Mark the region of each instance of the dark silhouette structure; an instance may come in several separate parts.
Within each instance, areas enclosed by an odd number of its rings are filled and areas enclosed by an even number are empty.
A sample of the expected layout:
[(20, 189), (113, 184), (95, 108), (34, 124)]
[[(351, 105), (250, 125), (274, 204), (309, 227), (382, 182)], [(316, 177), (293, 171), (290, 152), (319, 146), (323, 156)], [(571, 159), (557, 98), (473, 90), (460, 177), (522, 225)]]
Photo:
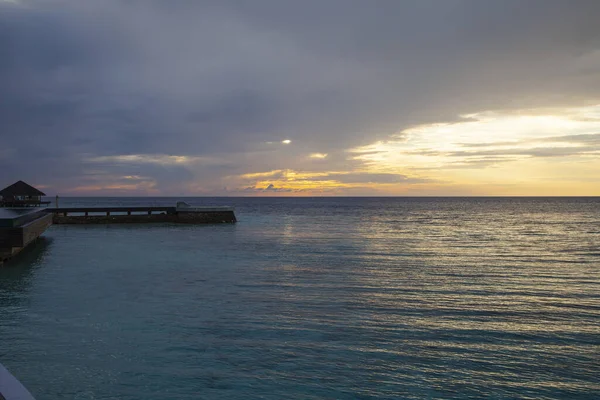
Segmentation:
[(42, 196), (46, 196), (43, 192), (22, 181), (19, 181), (1, 190), (0, 193), (1, 198), (0, 203), (0, 207), (37, 207), (50, 204), (50, 201), (42, 201)]

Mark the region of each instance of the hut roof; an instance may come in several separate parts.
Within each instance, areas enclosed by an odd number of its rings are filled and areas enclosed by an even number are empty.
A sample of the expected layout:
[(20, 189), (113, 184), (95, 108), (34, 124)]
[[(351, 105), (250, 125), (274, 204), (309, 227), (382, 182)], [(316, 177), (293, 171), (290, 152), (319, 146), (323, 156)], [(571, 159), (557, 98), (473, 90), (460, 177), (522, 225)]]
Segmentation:
[(0, 191), (0, 196), (6, 197), (15, 196), (44, 196), (46, 194), (37, 189), (22, 181), (19, 181), (5, 188)]

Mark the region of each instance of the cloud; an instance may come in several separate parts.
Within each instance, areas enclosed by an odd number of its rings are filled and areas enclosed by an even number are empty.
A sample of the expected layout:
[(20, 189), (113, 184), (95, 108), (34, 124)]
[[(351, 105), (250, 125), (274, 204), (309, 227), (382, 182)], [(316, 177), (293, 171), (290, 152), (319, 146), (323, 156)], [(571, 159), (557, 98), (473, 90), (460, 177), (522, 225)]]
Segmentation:
[(390, 164), (400, 164), (402, 159), (413, 163), (430, 161), (455, 162), (452, 158), (461, 158), (466, 162), (484, 160), (496, 162), (501, 161), (511, 161), (519, 157), (558, 157), (589, 154), (597, 152), (600, 148), (600, 119), (590, 118), (588, 114), (600, 112), (600, 106), (567, 109), (564, 115), (516, 115), (512, 113), (496, 112), (484, 112), (471, 115), (463, 121), (455, 122), (417, 125), (403, 131), (392, 140), (376, 142), (370, 145), (351, 149), (350, 153), (357, 159), (369, 164), (385, 161)]
[[(90, 175), (111, 178), (136, 174), (154, 179), (157, 190), (165, 193), (195, 187), (218, 192), (230, 176), (285, 169), (358, 173), (372, 164), (369, 159), (354, 159), (344, 151), (386, 141), (409, 128), (439, 122), (462, 122), (483, 110), (559, 109), (600, 103), (599, 25), (600, 4), (595, 0), (564, 1), (554, 0), (507, 1), (474, 0), (401, 2), (384, 0), (377, 4), (355, 0), (287, 2), (264, 0), (252, 2), (222, 0), (191, 2), (182, 0), (133, 2), (113, 0), (23, 0), (16, 4), (0, 1), (0, 145), (0, 168), (3, 180), (35, 180), (57, 190), (89, 186)], [(268, 145), (278, 143), (293, 137), (293, 146)], [(312, 158), (309, 168), (306, 154), (328, 155)], [(505, 141), (517, 140), (507, 131)], [(100, 169), (104, 174), (89, 174)]]
[(262, 189), (266, 192), (289, 192), (293, 191), (291, 189), (281, 188), (276, 188), (273, 184), (269, 184), (265, 189)]
[(311, 178), (311, 180), (332, 180), (344, 183), (354, 184), (355, 183), (369, 183), (392, 184), (414, 184), (431, 182), (431, 179), (426, 179), (406, 176), (401, 174), (385, 173), (354, 172), (346, 173), (337, 173), (329, 173), (321, 177)]
[(294, 192), (294, 190), (290, 188), (280, 188), (276, 187), (272, 184), (267, 185), (269, 186), (263, 188), (255, 187), (247, 187), (243, 190), (247, 192), (260, 193), (289, 193)]
[(306, 194), (337, 195), (347, 193), (366, 195), (364, 194), (379, 192), (379, 189), (385, 188), (390, 189), (390, 187), (407, 189), (416, 185), (436, 183), (434, 179), (430, 179), (391, 173), (325, 171), (315, 172), (291, 170), (276, 170), (264, 172), (240, 175), (236, 180), (233, 176), (231, 182), (236, 182), (240, 186), (244, 186), (243, 193), (263, 193), (268, 192), (293, 193), (297, 195)]
[[(600, 133), (596, 133), (594, 134), (583, 134), (567, 135), (538, 139), (538, 142), (556, 142), (571, 143), (585, 145), (595, 145), (600, 144)], [(599, 130), (600, 128), (600, 122), (599, 125)]]
[(273, 171), (250, 173), (241, 175), (242, 180), (243, 179), (250, 179), (250, 180), (254, 179), (275, 178), (280, 178), (286, 175), (286, 171), (282, 170), (273, 170)]
[(484, 157), (487, 159), (491, 156), (519, 156), (542, 157), (561, 157), (594, 153), (600, 150), (600, 146), (588, 146), (584, 147), (539, 147), (524, 149), (504, 149), (480, 151), (462, 151), (446, 153), (444, 155), (452, 157)]
[(223, 163), (223, 160), (213, 157), (198, 157), (182, 155), (147, 154), (128, 154), (126, 155), (104, 156), (100, 156), (85, 158), (85, 161), (92, 163), (104, 163), (127, 164), (147, 164), (170, 165), (179, 165), (200, 164), (207, 165), (214, 164), (219, 165)]

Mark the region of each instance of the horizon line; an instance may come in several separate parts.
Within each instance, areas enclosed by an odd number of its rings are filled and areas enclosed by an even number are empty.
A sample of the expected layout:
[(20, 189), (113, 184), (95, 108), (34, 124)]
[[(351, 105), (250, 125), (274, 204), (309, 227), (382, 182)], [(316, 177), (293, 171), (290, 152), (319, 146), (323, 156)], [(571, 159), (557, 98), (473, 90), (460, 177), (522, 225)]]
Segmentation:
[(600, 198), (600, 195), (406, 195), (402, 196), (382, 195), (364, 195), (346, 196), (342, 195), (336, 196), (271, 196), (242, 196), (220, 195), (172, 195), (168, 196), (160, 195), (74, 195), (67, 195), (63, 196), (57, 195), (52, 196), (48, 195), (41, 197), (52, 198), (59, 197), (59, 199), (67, 197), (106, 198), (213, 198), (217, 197), (226, 198), (312, 198)]

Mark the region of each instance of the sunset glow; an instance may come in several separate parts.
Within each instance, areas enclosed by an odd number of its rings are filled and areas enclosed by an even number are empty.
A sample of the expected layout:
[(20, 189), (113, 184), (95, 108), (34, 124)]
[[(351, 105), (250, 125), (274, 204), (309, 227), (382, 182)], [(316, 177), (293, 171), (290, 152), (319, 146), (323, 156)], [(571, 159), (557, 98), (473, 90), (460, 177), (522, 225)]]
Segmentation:
[(0, 22), (6, 30), (8, 61), (0, 61), (3, 102), (0, 109), (5, 134), (0, 139), (0, 164), (7, 184), (19, 178), (47, 187), (47, 193), (85, 194), (240, 196), (339, 196), (600, 195), (600, 94), (597, 89), (600, 54), (591, 36), (597, 25), (593, 12), (558, 2), (541, 14), (529, 15), (527, 2), (493, 6), (478, 2), (437, 2), (435, 7), (420, 6), (421, 2), (390, 2), (389, 7), (374, 7), (368, 2), (344, 6), (348, 15), (315, 5), (255, 5), (252, 9), (224, 1), (208, 7), (200, 2), (183, 3), (168, 13), (152, 2), (98, 2), (62, 1), (60, 14), (52, 2), (0, 1)]

